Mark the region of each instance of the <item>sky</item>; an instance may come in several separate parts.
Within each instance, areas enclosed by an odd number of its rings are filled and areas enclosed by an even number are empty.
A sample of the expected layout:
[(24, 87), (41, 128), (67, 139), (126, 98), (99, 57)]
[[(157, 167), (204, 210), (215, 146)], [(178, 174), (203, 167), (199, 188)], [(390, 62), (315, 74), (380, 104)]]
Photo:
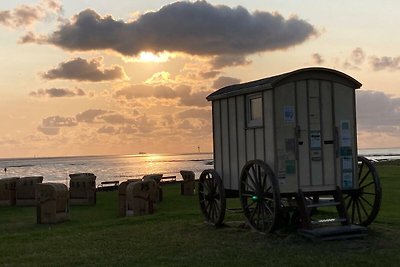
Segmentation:
[(400, 2), (395, 0), (333, 1), (298, 0), (248, 1), (204, 1), (120, 0), (116, 1), (90, 0), (23, 0), (8, 1), (0, 0), (0, 158), (89, 155), (106, 155), (148, 153), (183, 153), (212, 151), (212, 134), (211, 107), (204, 97), (223, 86), (267, 77), (305, 67), (320, 66), (337, 69), (360, 81), (363, 85), (357, 92), (358, 147), (363, 148), (400, 147), (400, 37), (398, 33)]

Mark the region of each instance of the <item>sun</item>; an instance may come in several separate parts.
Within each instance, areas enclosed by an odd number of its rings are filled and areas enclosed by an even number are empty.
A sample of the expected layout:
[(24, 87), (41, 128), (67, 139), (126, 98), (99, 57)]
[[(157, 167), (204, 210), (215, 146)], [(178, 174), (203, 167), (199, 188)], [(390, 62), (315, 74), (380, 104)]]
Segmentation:
[(143, 51), (136, 57), (136, 61), (141, 62), (155, 62), (159, 63), (162, 62), (166, 62), (171, 58), (172, 54), (168, 53), (169, 52), (155, 53)]

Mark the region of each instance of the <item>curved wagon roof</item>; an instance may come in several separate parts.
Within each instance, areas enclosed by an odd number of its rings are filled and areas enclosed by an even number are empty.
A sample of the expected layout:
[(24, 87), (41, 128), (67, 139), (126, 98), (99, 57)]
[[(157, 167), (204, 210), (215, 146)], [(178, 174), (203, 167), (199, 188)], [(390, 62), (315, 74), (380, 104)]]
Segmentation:
[(333, 69), (318, 67), (312, 67), (308, 68), (303, 68), (290, 72), (249, 82), (227, 86), (220, 89), (207, 96), (207, 100), (211, 101), (223, 98), (250, 93), (273, 88), (280, 85), (296, 81), (313, 79), (330, 81), (340, 83), (355, 89), (361, 88), (362, 84), (348, 75), (339, 71)]

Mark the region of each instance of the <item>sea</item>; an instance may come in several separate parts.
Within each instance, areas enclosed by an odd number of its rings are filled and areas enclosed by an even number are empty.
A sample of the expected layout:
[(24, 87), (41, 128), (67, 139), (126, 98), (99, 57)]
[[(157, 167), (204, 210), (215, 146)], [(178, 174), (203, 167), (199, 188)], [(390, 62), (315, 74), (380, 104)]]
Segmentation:
[[(0, 159), (0, 178), (9, 177), (44, 176), (43, 182), (55, 182), (69, 184), (69, 174), (78, 173), (92, 173), (96, 175), (96, 184), (99, 185), (103, 182), (108, 181), (117, 181), (121, 182), (133, 178), (140, 178), (147, 174), (161, 173), (165, 176), (175, 176), (177, 180), (181, 180), (180, 170), (190, 170), (194, 172), (197, 179), (203, 170), (213, 168), (213, 153), (195, 153), (191, 154), (148, 154), (105, 156), (83, 156), (63, 157), (29, 158)], [(375, 161), (380, 161), (400, 159), (400, 148), (385, 148), (383, 149), (360, 149), (357, 153)]]

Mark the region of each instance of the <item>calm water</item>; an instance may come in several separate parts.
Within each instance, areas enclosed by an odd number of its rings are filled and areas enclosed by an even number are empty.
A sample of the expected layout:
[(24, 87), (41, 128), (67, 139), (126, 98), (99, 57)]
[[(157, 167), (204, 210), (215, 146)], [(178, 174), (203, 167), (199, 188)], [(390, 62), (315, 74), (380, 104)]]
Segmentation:
[[(181, 170), (190, 170), (194, 171), (197, 178), (203, 170), (214, 167), (211, 165), (207, 165), (212, 159), (212, 154), (205, 154), (178, 155), (134, 155), (112, 156), (71, 157), (43, 158), (17, 159), (0, 159), (0, 177), (11, 177), (34, 176), (39, 175), (44, 177), (44, 182), (55, 182), (66, 183), (69, 179), (68, 174), (74, 173), (87, 172), (93, 173), (97, 176), (96, 183), (99, 184), (103, 181), (111, 181), (115, 180), (122, 181), (132, 178), (139, 178), (146, 174), (157, 173), (162, 173), (166, 176), (176, 175), (177, 179), (181, 179), (179, 172)], [(4, 173), (4, 168), (7, 168), (7, 174)]]
[[(0, 159), (0, 177), (10, 177), (15, 176), (19, 177), (40, 175), (44, 177), (44, 182), (54, 182), (67, 183), (69, 178), (68, 174), (74, 173), (87, 172), (94, 173), (97, 177), (97, 185), (104, 181), (112, 181), (114, 180), (123, 181), (130, 178), (139, 178), (146, 174), (155, 173), (163, 173), (165, 177), (175, 175), (177, 179), (181, 179), (179, 172), (181, 170), (191, 170), (195, 172), (197, 179), (203, 170), (214, 167), (208, 164), (212, 161), (213, 155), (210, 153), (202, 153), (200, 154), (170, 155), (134, 155), (112, 156), (72, 157), (42, 158), (18, 159)], [(364, 155), (371, 159), (379, 160), (388, 159), (400, 159), (400, 148), (395, 148), (391, 149), (364, 149), (359, 151), (359, 155)], [(4, 168), (7, 168), (7, 174), (4, 173)]]

